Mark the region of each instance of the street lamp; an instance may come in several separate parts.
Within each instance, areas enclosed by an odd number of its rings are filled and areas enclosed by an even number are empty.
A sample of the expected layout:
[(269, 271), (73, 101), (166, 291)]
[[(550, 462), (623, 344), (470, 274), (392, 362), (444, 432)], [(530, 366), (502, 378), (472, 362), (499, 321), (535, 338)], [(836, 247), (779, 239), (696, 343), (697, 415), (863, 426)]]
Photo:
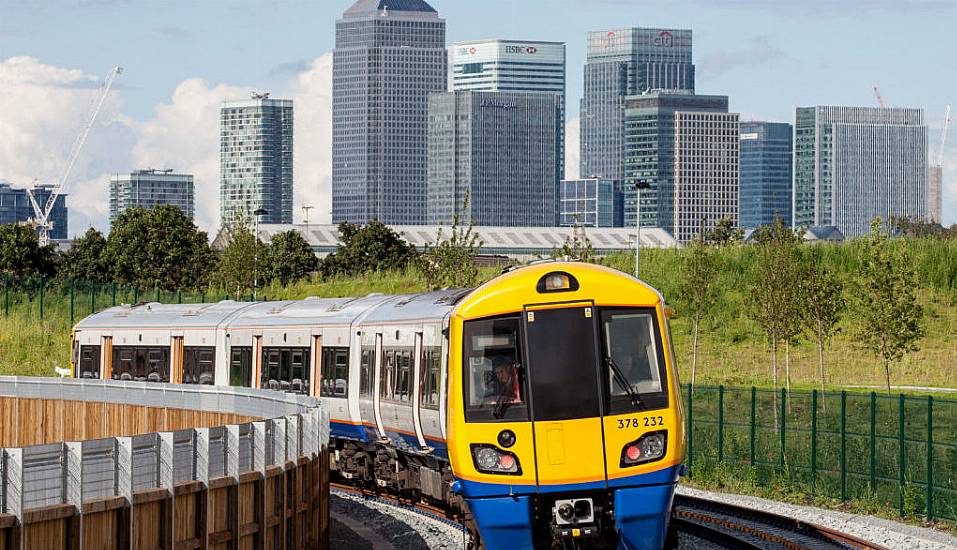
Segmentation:
[(254, 254), (254, 301), (256, 301), (258, 297), (258, 258), (259, 232), (260, 218), (265, 215), (269, 215), (269, 212), (263, 208), (259, 208), (253, 212), (255, 217)]
[(639, 180), (635, 183), (636, 193), (636, 224), (635, 263), (635, 277), (640, 279), (640, 250), (641, 208), (640, 195), (642, 189), (650, 189), (650, 181), (642, 179), (644, 180)]

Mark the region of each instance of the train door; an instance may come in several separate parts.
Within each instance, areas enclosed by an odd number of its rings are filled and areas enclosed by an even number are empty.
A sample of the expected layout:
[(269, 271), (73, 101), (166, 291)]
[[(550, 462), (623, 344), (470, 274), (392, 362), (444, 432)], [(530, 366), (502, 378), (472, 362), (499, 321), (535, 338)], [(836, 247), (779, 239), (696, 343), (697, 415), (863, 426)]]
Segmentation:
[(383, 423), (381, 412), (381, 401), (380, 397), (382, 378), (382, 366), (384, 361), (383, 344), (383, 337), (381, 333), (376, 333), (375, 337), (374, 360), (372, 369), (373, 377), (372, 400), (374, 417), (375, 423), (379, 438), (385, 438), (387, 437)]
[(109, 380), (112, 376), (112, 340), (112, 336), (102, 336), (102, 349), (100, 354), (101, 362), (100, 374), (102, 379)]
[(601, 412), (602, 408), (596, 316), (592, 302), (580, 302), (569, 304), (530, 305), (525, 307), (524, 318), (528, 379), (539, 485), (540, 491), (547, 491), (548, 487), (579, 483), (596, 483), (603, 487), (607, 480)]
[(421, 418), (422, 392), (420, 389), (422, 385), (423, 343), (423, 332), (416, 332), (414, 336), (413, 358), (412, 371), (413, 378), (412, 383), (412, 400), (413, 422), (414, 432), (420, 448), (426, 449), (427, 447), (423, 432)]

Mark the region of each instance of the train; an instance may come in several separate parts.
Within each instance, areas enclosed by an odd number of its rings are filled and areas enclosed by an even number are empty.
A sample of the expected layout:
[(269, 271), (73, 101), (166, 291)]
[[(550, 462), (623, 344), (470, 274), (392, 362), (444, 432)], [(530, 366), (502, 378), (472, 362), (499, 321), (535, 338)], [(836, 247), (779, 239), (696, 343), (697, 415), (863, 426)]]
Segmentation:
[(445, 505), (464, 519), (474, 548), (618, 548), (630, 550), (661, 550), (675, 536), (670, 521), (675, 486), (684, 469), (686, 439), (683, 407), (669, 324), (670, 309), (655, 288), (615, 269), (586, 263), (547, 261), (510, 269), (480, 287), (407, 294), (244, 303), (231, 301), (177, 305), (149, 303), (112, 307), (84, 318), (74, 326), (72, 372), (74, 377), (253, 387), (318, 396), (331, 418), (331, 469), (354, 484)]

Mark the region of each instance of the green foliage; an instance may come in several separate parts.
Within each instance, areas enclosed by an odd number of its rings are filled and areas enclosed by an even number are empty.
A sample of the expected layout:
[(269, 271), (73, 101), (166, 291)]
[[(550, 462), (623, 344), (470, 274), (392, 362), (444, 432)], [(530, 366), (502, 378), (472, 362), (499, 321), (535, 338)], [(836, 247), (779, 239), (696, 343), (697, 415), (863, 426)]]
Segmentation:
[(705, 231), (703, 235), (703, 240), (708, 244), (719, 246), (725, 246), (739, 244), (743, 241), (744, 232), (743, 229), (739, 228), (732, 218), (728, 217), (724, 217), (715, 222), (714, 228), (709, 231)]
[(900, 362), (905, 353), (917, 351), (919, 341), (924, 334), (922, 329), (923, 309), (917, 300), (916, 292), (918, 280), (907, 250), (890, 248), (887, 234), (882, 228), (881, 221), (878, 217), (872, 222), (871, 233), (864, 241), (865, 251), (859, 277), (856, 282), (858, 312), (863, 324), (857, 335), (861, 342), (883, 360), (888, 392), (890, 392), (890, 362)]
[(194, 223), (178, 208), (171, 206), (160, 206), (149, 210), (136, 208), (125, 211), (113, 223), (105, 250), (105, 260), (112, 268), (112, 277), (119, 282), (147, 288), (157, 287), (170, 289), (203, 287), (208, 283), (208, 274), (215, 269), (215, 257), (209, 247), (206, 233), (198, 230)]
[(585, 227), (577, 224), (574, 227), (572, 235), (566, 238), (561, 247), (554, 249), (551, 255), (553, 259), (565, 259), (584, 262), (593, 262), (598, 258), (591, 241), (587, 235)]
[(69, 250), (60, 255), (58, 266), (58, 274), (61, 278), (78, 279), (89, 281), (105, 282), (110, 280), (110, 266), (105, 260), (104, 252), (107, 244), (107, 239), (97, 230), (91, 227), (80, 237), (74, 239)]
[(798, 247), (801, 239), (778, 217), (772, 226), (759, 228), (755, 233), (756, 249), (756, 258), (751, 277), (751, 300), (750, 315), (762, 328), (771, 347), (773, 386), (777, 388), (777, 350), (780, 342), (791, 343), (800, 331), (801, 307), (800, 299), (801, 263)]
[(268, 271), (267, 278), (278, 282), (284, 286), (307, 276), (318, 269), (319, 262), (310, 246), (298, 231), (291, 230), (276, 234), (271, 238), (266, 257), (265, 269)]
[(688, 247), (681, 266), (680, 278), (681, 282), (677, 302), (680, 308), (689, 313), (693, 326), (692, 361), (692, 372), (691, 383), (693, 388), (696, 384), (699, 331), (702, 318), (709, 314), (716, 302), (716, 291), (713, 281), (716, 268), (715, 261), (716, 252), (700, 239), (694, 239)]
[[(434, 243), (428, 244), (418, 263), (430, 290), (447, 287), (464, 288), (476, 286), (479, 281), (479, 271), (474, 261), (480, 252), (483, 242), (473, 230), (471, 221), (465, 229), (461, 226), (459, 214), (456, 212), (453, 216), (449, 238), (444, 238), (441, 228)], [(467, 209), (468, 199), (466, 199), (465, 208)]]
[(400, 235), (379, 221), (374, 220), (363, 226), (345, 222), (339, 225), (340, 244), (336, 251), (325, 258), (318, 268), (323, 277), (331, 277), (343, 275), (358, 275), (369, 272), (405, 269), (419, 255), (414, 247), (402, 239)]
[(13, 277), (26, 278), (40, 275), (50, 277), (55, 271), (54, 244), (41, 248), (36, 232), (27, 225), (18, 224), (0, 226), (0, 273), (5, 273)]
[(829, 341), (838, 329), (838, 325), (846, 307), (843, 281), (831, 270), (824, 266), (814, 254), (818, 250), (813, 250), (803, 273), (803, 282), (801, 290), (804, 326), (812, 334), (818, 345), (820, 384), (823, 392), (826, 379), (825, 372), (825, 349)]
[(253, 289), (257, 281), (257, 276), (263, 280), (262, 272), (268, 271), (267, 247), (255, 238), (245, 224), (239, 223), (230, 230), (230, 242), (220, 255), (217, 270), (213, 273), (212, 281), (215, 286), (233, 295), (239, 295), (248, 290)]

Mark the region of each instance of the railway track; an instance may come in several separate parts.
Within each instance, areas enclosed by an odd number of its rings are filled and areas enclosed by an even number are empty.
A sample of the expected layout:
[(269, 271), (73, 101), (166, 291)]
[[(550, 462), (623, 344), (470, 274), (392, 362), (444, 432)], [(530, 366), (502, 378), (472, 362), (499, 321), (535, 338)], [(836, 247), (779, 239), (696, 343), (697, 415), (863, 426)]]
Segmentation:
[(682, 495), (675, 495), (673, 520), (679, 531), (721, 547), (754, 550), (784, 549), (789, 550), (887, 550), (882, 546), (827, 528), (795, 519), (750, 508)]
[[(675, 495), (672, 522), (682, 539), (702, 540), (713, 546), (732, 549), (753, 550), (889, 550), (882, 546), (827, 528), (795, 519), (741, 506), (734, 505), (683, 495)], [(421, 502), (415, 502), (393, 495), (358, 488), (340, 483), (331, 483), (331, 490), (354, 495), (394, 507), (398, 507), (452, 526), (465, 533), (467, 529), (444, 509)]]

